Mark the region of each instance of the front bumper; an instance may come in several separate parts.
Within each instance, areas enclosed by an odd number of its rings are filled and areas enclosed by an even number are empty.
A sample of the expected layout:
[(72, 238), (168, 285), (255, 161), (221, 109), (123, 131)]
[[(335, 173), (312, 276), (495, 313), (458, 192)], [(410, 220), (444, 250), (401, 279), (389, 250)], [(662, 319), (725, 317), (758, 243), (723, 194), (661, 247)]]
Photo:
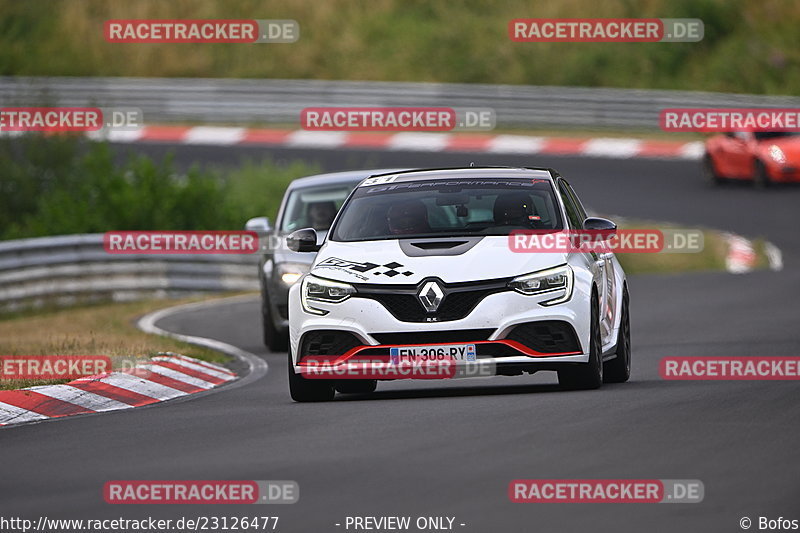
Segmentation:
[(795, 183), (800, 182), (800, 166), (793, 164), (782, 165), (774, 164), (766, 166), (770, 181), (782, 183)]
[[(292, 287), (289, 298), (290, 342), (295, 372), (342, 378), (364, 376), (366, 364), (380, 380), (380, 372), (387, 372), (385, 379), (455, 377), (466, 377), (513, 373), (517, 371), (555, 370), (562, 364), (588, 363), (589, 311), (588, 300), (577, 287), (571, 300), (562, 304), (550, 307), (540, 306), (539, 302), (552, 299), (555, 295), (526, 296), (510, 290), (487, 295), (462, 319), (443, 322), (405, 322), (397, 319), (379, 302), (366, 298), (354, 297), (337, 304), (319, 304), (329, 313), (323, 316), (312, 315), (301, 309), (299, 287)], [(440, 346), (453, 344), (474, 344), (476, 349), (475, 361), (447, 361), (443, 373), (427, 375), (421, 370), (418, 374), (398, 375), (389, 355), (391, 347), (410, 346)], [(520, 329), (530, 324), (562, 324), (563, 331), (571, 331), (574, 343), (559, 343), (558, 339), (543, 344), (533, 336), (517, 335)], [(308, 338), (323, 332), (340, 332), (349, 334), (352, 340), (348, 342), (327, 342), (327, 351), (309, 350)], [(313, 355), (310, 365), (303, 359)], [(345, 376), (347, 369), (352, 370), (353, 376)]]

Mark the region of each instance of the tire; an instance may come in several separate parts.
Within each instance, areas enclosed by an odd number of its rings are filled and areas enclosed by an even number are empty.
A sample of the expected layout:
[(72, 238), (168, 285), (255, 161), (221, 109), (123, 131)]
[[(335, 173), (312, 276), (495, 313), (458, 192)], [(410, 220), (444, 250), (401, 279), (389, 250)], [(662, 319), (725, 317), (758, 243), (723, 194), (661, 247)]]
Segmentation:
[(772, 185), (768, 174), (765, 166), (762, 161), (756, 160), (754, 164), (754, 186), (758, 189), (766, 189)]
[(628, 381), (630, 376), (631, 360), (630, 333), (629, 300), (629, 295), (626, 285), (623, 290), (622, 304), (620, 325), (617, 338), (617, 342), (616, 357), (604, 363), (603, 378), (605, 383), (622, 383)]
[(603, 382), (603, 376), (602, 349), (600, 335), (598, 301), (596, 294), (593, 290), (591, 299), (590, 326), (590, 354), (588, 362), (569, 366), (558, 371), (559, 386), (567, 390), (587, 390), (599, 388)]
[(288, 365), (289, 387), (291, 398), (297, 402), (323, 402), (332, 400), (335, 395), (334, 384), (334, 380), (312, 379), (307, 379), (295, 373), (292, 364), (292, 356), (290, 352), (288, 355)]
[(285, 328), (276, 328), (272, 317), (270, 304), (267, 293), (262, 291), (262, 316), (263, 340), (266, 347), (273, 352), (285, 352), (288, 348), (288, 330)]
[(707, 182), (712, 185), (716, 186), (724, 183), (724, 179), (718, 173), (715, 168), (712, 157), (707, 152), (703, 159), (703, 174)]
[(377, 385), (377, 380), (373, 379), (371, 380), (341, 380), (336, 382), (335, 389), (338, 392), (346, 394), (369, 393), (375, 392)]

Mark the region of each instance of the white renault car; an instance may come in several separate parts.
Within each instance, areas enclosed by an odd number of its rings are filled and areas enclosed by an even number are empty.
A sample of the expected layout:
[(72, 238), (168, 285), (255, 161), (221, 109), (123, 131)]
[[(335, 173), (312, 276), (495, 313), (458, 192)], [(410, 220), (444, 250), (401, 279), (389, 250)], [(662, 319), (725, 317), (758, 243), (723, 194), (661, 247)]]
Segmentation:
[(625, 275), (614, 254), (580, 249), (528, 253), (513, 248), (511, 236), (524, 231), (551, 233), (592, 230), (610, 234), (616, 231), (614, 222), (588, 216), (568, 182), (553, 170), (542, 168), (474, 167), (407, 171), (372, 176), (362, 181), (345, 201), (321, 247), (314, 229), (298, 229), (287, 238), (288, 247), (299, 252), (318, 252), (309, 273), (289, 290), (289, 383), (292, 398), (297, 401), (327, 401), (337, 393), (373, 392), (379, 380), (407, 378), (429, 379), (492, 375), (517, 375), (544, 370), (557, 371), (560, 385), (569, 389), (593, 389), (605, 382), (623, 382), (629, 379), (631, 362), (628, 293)]

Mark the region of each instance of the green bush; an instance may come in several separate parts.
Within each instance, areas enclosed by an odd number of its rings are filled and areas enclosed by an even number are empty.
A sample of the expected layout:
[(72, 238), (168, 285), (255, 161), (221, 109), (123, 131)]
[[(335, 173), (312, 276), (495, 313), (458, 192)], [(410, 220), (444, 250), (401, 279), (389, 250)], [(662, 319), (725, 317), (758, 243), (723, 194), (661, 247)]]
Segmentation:
[[(337, 79), (655, 88), (800, 95), (800, 49), (796, 46), (800, 16), (800, 3), (789, 0), (569, 0), (553, 2), (522, 0), (374, 0), (366, 3), (343, 0), (230, 0), (222, 1), (102, 0), (66, 1), (30, 0), (6, 3), (0, 11), (0, 75), (107, 76)], [(265, 18), (296, 19), (301, 27), (297, 43), (273, 45), (237, 44), (120, 44), (104, 42), (102, 28), (107, 19), (135, 19)], [(514, 43), (508, 38), (507, 23), (514, 18), (573, 18), (578, 17), (613, 17), (700, 18), (705, 22), (705, 37), (698, 43)]]
[(5, 163), (0, 169), (0, 239), (10, 239), (65, 234), (105, 232), (112, 230), (208, 230), (241, 229), (247, 218), (266, 214), (274, 217), (286, 185), (294, 178), (315, 173), (317, 169), (300, 162), (280, 166), (271, 162), (245, 162), (238, 168), (201, 170), (195, 167), (183, 173), (177, 171), (171, 157), (156, 162), (143, 155), (130, 156), (124, 163), (118, 165), (109, 146), (102, 143), (90, 143), (72, 137), (30, 135), (19, 139), (0, 139), (0, 159)]

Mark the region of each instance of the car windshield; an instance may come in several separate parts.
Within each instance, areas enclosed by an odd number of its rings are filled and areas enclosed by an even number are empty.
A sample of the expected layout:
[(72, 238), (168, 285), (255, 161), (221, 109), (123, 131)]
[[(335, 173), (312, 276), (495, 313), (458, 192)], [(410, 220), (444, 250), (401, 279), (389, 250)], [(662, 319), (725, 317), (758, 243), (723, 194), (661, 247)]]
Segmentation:
[(800, 135), (800, 132), (754, 132), (754, 135), (757, 140), (763, 140), (774, 139), (778, 138), (795, 136)]
[(281, 228), (282, 232), (290, 232), (298, 229), (311, 227), (320, 231), (328, 230), (342, 204), (358, 182), (335, 185), (328, 185), (299, 188), (291, 191), (284, 212)]
[(332, 240), (345, 242), (407, 238), (467, 236), (508, 235), (512, 230), (533, 229), (557, 230), (563, 227), (550, 179), (532, 179), (482, 178), (478, 179), (412, 181), (380, 185), (364, 186), (358, 188), (343, 210), (333, 230)]

